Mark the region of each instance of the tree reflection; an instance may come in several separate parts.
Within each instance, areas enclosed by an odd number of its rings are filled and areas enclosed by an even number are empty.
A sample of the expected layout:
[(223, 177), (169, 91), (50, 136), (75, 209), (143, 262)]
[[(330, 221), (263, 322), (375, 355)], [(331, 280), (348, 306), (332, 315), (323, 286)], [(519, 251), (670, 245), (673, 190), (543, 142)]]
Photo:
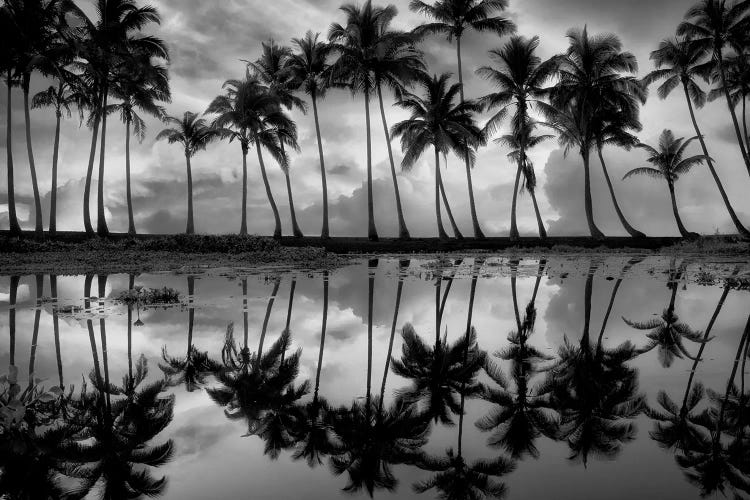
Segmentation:
[(590, 335), (591, 300), (595, 267), (591, 262), (585, 284), (583, 333), (578, 345), (572, 345), (566, 337), (564, 346), (559, 350), (559, 358), (549, 373), (547, 382), (551, 385), (552, 403), (561, 414), (559, 438), (567, 440), (573, 460), (581, 460), (585, 467), (591, 455), (613, 458), (619, 454), (623, 444), (633, 440), (637, 431), (632, 421), (643, 410), (644, 398), (638, 392), (637, 371), (625, 364), (636, 356), (636, 351), (630, 341), (609, 349), (602, 346), (601, 338), (592, 343)]
[[(412, 488), (419, 494), (435, 489), (438, 493), (438, 498), (447, 499), (464, 499), (501, 498), (505, 496), (507, 486), (496, 479), (509, 473), (515, 468), (515, 463), (501, 456), (490, 460), (479, 460), (468, 463), (463, 455), (463, 429), (465, 401), (468, 383), (459, 388), (460, 398), (457, 449), (449, 448), (444, 457), (436, 457), (424, 454), (418, 465), (423, 469), (435, 472), (429, 479), (415, 483)], [(473, 307), (478, 275), (481, 264), (475, 261), (472, 277), (463, 355), (467, 362), (472, 355), (472, 350), (479, 350), (475, 343), (469, 340), (476, 335), (472, 323)]]
[(516, 460), (528, 455), (537, 458), (540, 454), (534, 442), (542, 435), (551, 438), (556, 437), (558, 422), (551, 399), (551, 385), (542, 383), (532, 386), (532, 379), (544, 371), (541, 363), (553, 359), (527, 343), (534, 331), (536, 312), (535, 301), (545, 264), (541, 260), (535, 283), (533, 295), (526, 308), (523, 320), (519, 317), (516, 296), (515, 268), (512, 272), (511, 284), (518, 329), (509, 334), (508, 339), (510, 346), (494, 355), (501, 360), (509, 363), (508, 377), (497, 364), (488, 358), (485, 369), (495, 385), (483, 387), (482, 397), (493, 405), (492, 410), (475, 424), (481, 431), (493, 431), (487, 443), (494, 447), (502, 447)]
[[(187, 350), (184, 357), (172, 357), (168, 354), (166, 344), (162, 349), (162, 358), (164, 362), (158, 365), (169, 381), (170, 385), (184, 384), (186, 392), (193, 392), (205, 385), (207, 376), (220, 370), (220, 364), (210, 358), (207, 352), (198, 350), (193, 343), (193, 334), (195, 311), (194, 303), (195, 289), (195, 276), (187, 276), (188, 288), (188, 327)], [(128, 303), (128, 323), (132, 312), (132, 304)], [(130, 286), (132, 290), (132, 277)]]
[[(364, 401), (354, 401), (351, 406), (338, 409), (333, 415), (334, 428), (341, 441), (341, 452), (331, 458), (332, 468), (336, 476), (348, 472), (348, 481), (343, 490), (350, 492), (365, 490), (372, 497), (375, 490), (385, 489), (392, 492), (399, 483), (393, 474), (391, 466), (395, 464), (414, 464), (421, 456), (421, 448), (426, 444), (429, 431), (429, 419), (419, 414), (414, 407), (399, 397), (387, 408), (384, 404), (386, 381), (384, 377), (379, 397), (373, 397), (371, 393), (373, 301), (375, 273), (378, 264), (376, 260), (370, 262), (368, 275), (368, 356), (367, 387)], [(385, 378), (388, 373), (386, 363)]]
[(665, 367), (670, 367), (676, 358), (686, 357), (692, 360), (696, 359), (687, 350), (684, 345), (684, 341), (688, 340), (695, 343), (702, 343), (708, 340), (701, 339), (704, 333), (692, 330), (690, 326), (679, 321), (679, 317), (675, 313), (675, 305), (679, 280), (681, 279), (684, 271), (682, 267), (676, 269), (673, 260), (670, 271), (668, 285), (671, 290), (671, 295), (668, 307), (662, 312), (661, 317), (644, 322), (636, 322), (623, 318), (628, 325), (636, 329), (650, 332), (646, 335), (649, 340), (646, 346), (638, 350), (640, 354), (645, 353), (657, 348), (659, 361)]

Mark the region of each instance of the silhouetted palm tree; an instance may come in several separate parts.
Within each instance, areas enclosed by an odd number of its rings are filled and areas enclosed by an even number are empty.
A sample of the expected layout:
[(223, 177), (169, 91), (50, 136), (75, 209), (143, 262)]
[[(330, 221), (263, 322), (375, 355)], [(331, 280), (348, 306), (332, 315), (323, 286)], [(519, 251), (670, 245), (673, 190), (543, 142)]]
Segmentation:
[(318, 99), (324, 98), (329, 87), (330, 66), (327, 60), (331, 50), (331, 46), (322, 41), (318, 41), (319, 34), (308, 31), (304, 38), (296, 38), (291, 41), (297, 46), (298, 51), (291, 55), (288, 66), (293, 76), (295, 84), (310, 96), (313, 109), (320, 165), (323, 200), (323, 223), (321, 233), (321, 238), (329, 238), (328, 193), (325, 164), (317, 104)]
[(455, 104), (453, 103), (460, 90), (460, 85), (449, 85), (450, 74), (430, 77), (423, 75), (418, 81), (424, 92), (424, 98), (407, 92), (396, 104), (412, 113), (408, 120), (397, 123), (391, 130), (391, 137), (401, 136), (401, 143), (404, 154), (402, 168), (409, 170), (431, 145), (435, 153), (435, 206), (439, 238), (444, 239), (448, 237), (442, 225), (440, 202), (440, 186), (441, 182), (440, 163), (440, 154), (446, 155), (450, 152), (467, 157), (472, 163), (475, 157), (474, 149), (484, 141), (472, 115), (481, 109), (477, 102), (471, 101)]
[(128, 235), (136, 235), (133, 211), (130, 168), (130, 147), (131, 125), (133, 134), (142, 142), (145, 137), (146, 129), (146, 123), (137, 111), (162, 119), (165, 115), (165, 111), (158, 103), (171, 101), (168, 75), (166, 67), (153, 63), (150, 54), (136, 54), (128, 56), (119, 68), (111, 87), (112, 96), (122, 99), (120, 103), (108, 106), (107, 113), (119, 112), (121, 120), (125, 124), (126, 136), (125, 144), (126, 166), (126, 200), (128, 208)]
[(566, 440), (571, 450), (570, 460), (581, 460), (585, 467), (591, 455), (613, 458), (619, 454), (624, 444), (634, 440), (636, 429), (632, 420), (642, 412), (645, 398), (638, 393), (637, 371), (625, 365), (636, 356), (636, 350), (629, 341), (610, 349), (602, 348), (600, 342), (592, 343), (590, 337), (590, 318), (594, 268), (591, 263), (586, 280), (584, 302), (584, 325), (580, 343), (576, 346), (566, 341), (560, 350), (558, 362), (548, 371), (548, 382), (552, 387), (552, 403), (560, 414), (560, 428), (557, 438)]
[(256, 79), (248, 74), (244, 80), (229, 80), (224, 83), (225, 94), (215, 98), (206, 112), (218, 115), (212, 125), (222, 136), (230, 141), (237, 140), (241, 146), (243, 159), (243, 183), (241, 212), (242, 216), (240, 234), (247, 235), (247, 155), (251, 145), (255, 146), (268, 199), (273, 212), (275, 221), (274, 238), (281, 238), (281, 222), (268, 180), (262, 153), (264, 147), (284, 169), (288, 159), (281, 147), (280, 136), (285, 142), (288, 137), (284, 132), (296, 130), (294, 124), (281, 110), (278, 98)]
[[(101, 121), (101, 138), (98, 177), (97, 201), (97, 233), (104, 236), (109, 232), (105, 218), (104, 195), (104, 177), (108, 99), (111, 93), (115, 93), (117, 77), (134, 54), (168, 60), (168, 51), (164, 42), (155, 36), (142, 33), (152, 23), (160, 24), (160, 16), (156, 8), (149, 6), (138, 6), (134, 0), (97, 0), (94, 20), (89, 18), (85, 12), (70, 2), (72, 13), (80, 25), (78, 31), (83, 39), (78, 42), (80, 58), (85, 61), (84, 65), (89, 87), (97, 95), (91, 100), (98, 103), (99, 110), (95, 112), (94, 132), (98, 131), (96, 120)], [(87, 219), (87, 197), (84, 196), (84, 218)], [(95, 150), (94, 144), (89, 164), (91, 171)], [(89, 231), (90, 221), (87, 227)]]
[(749, 175), (750, 173), (750, 154), (747, 149), (734, 108), (727, 83), (726, 66), (724, 50), (728, 45), (735, 44), (747, 36), (750, 5), (747, 1), (707, 0), (700, 0), (685, 13), (685, 20), (679, 26), (677, 32), (679, 36), (687, 36), (706, 53), (711, 55), (711, 64), (723, 89), (741, 153)]
[(682, 39), (666, 39), (660, 43), (659, 48), (651, 53), (651, 58), (657, 68), (644, 78), (645, 85), (649, 85), (657, 81), (664, 80), (658, 89), (658, 94), (661, 99), (665, 99), (676, 87), (682, 87), (686, 100), (692, 123), (701, 146), (708, 167), (732, 221), (739, 233), (745, 236), (750, 236), (750, 231), (740, 221), (733, 208), (715, 168), (708, 151), (704, 137), (699, 127), (693, 106), (702, 108), (706, 102), (706, 94), (696, 81), (696, 77), (702, 77), (702, 62), (705, 52), (700, 45), (690, 40)]
[(193, 189), (191, 159), (198, 151), (205, 150), (206, 146), (218, 137), (216, 130), (207, 125), (205, 121), (199, 114), (188, 111), (180, 118), (165, 116), (165, 121), (175, 126), (163, 130), (156, 136), (156, 140), (166, 139), (170, 144), (179, 143), (184, 147), (187, 169), (187, 189), (188, 193), (186, 234), (194, 234), (193, 201)]
[(32, 100), (32, 108), (52, 107), (55, 111), (56, 123), (53, 150), (51, 177), (49, 232), (50, 236), (55, 236), (57, 227), (57, 202), (58, 180), (58, 167), (61, 121), (64, 113), (69, 118), (71, 114), (71, 107), (75, 106), (78, 110), (82, 122), (84, 109), (87, 105), (87, 98), (80, 90), (66, 81), (67, 76), (62, 76), (58, 81), (57, 86), (50, 86), (47, 90), (37, 93)]
[[(13, 52), (12, 59), (16, 66), (15, 71), (19, 78), (23, 96), (26, 142), (32, 187), (34, 196), (35, 224), (36, 237), (41, 237), (43, 233), (43, 217), (32, 142), (30, 111), (30, 83), (32, 74), (55, 48), (58, 30), (64, 23), (68, 3), (61, 0), (6, 0), (4, 4), (9, 22), (12, 26), (15, 39), (12, 44)], [(9, 99), (9, 116), (11, 115)]]
[[(494, 16), (495, 13), (505, 10), (508, 4), (507, 0), (437, 0), (433, 5), (421, 0), (410, 0), (410, 10), (422, 14), (431, 19), (430, 23), (418, 27), (413, 31), (420, 36), (438, 34), (446, 36), (450, 44), (456, 39), (457, 60), (461, 102), (465, 99), (464, 92), (462, 63), (461, 42), (463, 36), (468, 29), (480, 32), (492, 32), (499, 36), (507, 35), (515, 31), (515, 26), (513, 22), (502, 16)], [(477, 216), (471, 176), (471, 163), (468, 154), (465, 159), (469, 197), (474, 233), (475, 238), (484, 238)]]
[(38, 344), (38, 338), (43, 295), (44, 275), (40, 274), (35, 274), (35, 283), (36, 297), (34, 313), (34, 320), (32, 330), (32, 337), (31, 342), (28, 373), (29, 375), (29, 389), (31, 389), (37, 377), (35, 375), (35, 368), (36, 352)]
[(585, 26), (583, 29), (570, 29), (567, 34), (570, 45), (565, 55), (557, 57), (559, 81), (551, 90), (551, 106), (540, 104), (550, 124), (560, 135), (559, 139), (566, 152), (575, 147), (582, 156), (584, 171), (584, 204), (588, 226), (592, 237), (600, 239), (605, 236), (594, 223), (591, 191), (590, 166), (590, 152), (597, 144), (597, 134), (609, 116), (624, 112), (628, 115), (635, 115), (640, 102), (645, 102), (645, 90), (633, 75), (637, 70), (637, 63), (634, 55), (623, 51), (619, 38), (612, 34), (589, 35)]
[[(248, 66), (252, 68), (254, 76), (261, 82), (268, 87), (270, 92), (276, 97), (281, 105), (288, 110), (296, 109), (304, 114), (307, 108), (303, 100), (294, 95), (294, 74), (290, 65), (292, 54), (291, 48), (277, 45), (272, 39), (266, 43), (262, 43), (262, 55), (254, 62), (248, 62)], [(303, 234), (298, 225), (294, 205), (290, 177), (290, 166), (288, 163), (282, 166), (282, 170), (285, 176), (293, 230), (293, 236), (302, 238)], [(283, 153), (285, 139), (280, 135), (279, 142)]]
[(211, 359), (206, 351), (199, 351), (192, 342), (195, 311), (194, 305), (195, 289), (195, 276), (188, 276), (188, 326), (187, 349), (185, 356), (178, 358), (169, 356), (165, 345), (162, 349), (162, 357), (164, 364), (159, 364), (160, 368), (169, 381), (170, 386), (184, 383), (186, 391), (193, 392), (205, 384), (207, 375), (220, 371), (220, 365), (215, 361)]
[(9, 296), (8, 318), (9, 328), (9, 365), (15, 366), (15, 353), (16, 331), (16, 309), (17, 293), (21, 276), (15, 275), (10, 275)]
[(696, 155), (685, 158), (685, 153), (690, 144), (698, 137), (693, 137), (687, 140), (683, 138), (675, 138), (671, 130), (664, 130), (660, 137), (658, 149), (640, 142), (636, 147), (643, 149), (649, 154), (647, 160), (654, 167), (642, 167), (631, 170), (622, 178), (625, 179), (634, 175), (644, 175), (654, 178), (663, 178), (667, 183), (669, 190), (675, 219), (682, 237), (689, 238), (697, 237), (699, 235), (687, 231), (680, 218), (675, 195), (674, 183), (683, 175), (687, 173), (694, 167), (702, 164), (705, 159), (704, 155)]
[[(529, 161), (526, 152), (534, 145), (526, 143), (530, 138), (535, 124), (530, 115), (536, 102), (546, 94), (544, 86), (554, 73), (556, 66), (555, 59), (544, 61), (536, 54), (539, 43), (539, 37), (528, 39), (514, 35), (503, 47), (489, 51), (490, 57), (497, 67), (485, 66), (479, 68), (476, 73), (493, 84), (498, 89), (479, 100), (486, 108), (496, 111), (486, 124), (484, 131), (487, 136), (494, 135), (513, 108), (510, 137), (514, 138), (515, 144), (511, 145), (517, 153), (514, 159), (517, 165), (517, 170), (512, 204), (510, 238), (515, 241), (519, 236), (516, 220), (517, 197), (521, 175), (529, 170)], [(546, 237), (534, 199), (541, 237)], [(526, 176), (528, 186), (530, 176)]]
[(703, 338), (703, 332), (695, 331), (688, 325), (679, 321), (679, 317), (675, 313), (675, 307), (678, 285), (677, 281), (682, 277), (683, 268), (675, 269), (673, 262), (668, 285), (671, 290), (670, 302), (668, 306), (662, 313), (661, 317), (645, 322), (635, 322), (622, 318), (628, 325), (639, 330), (650, 331), (647, 335), (649, 341), (647, 345), (637, 351), (639, 355), (657, 348), (660, 363), (665, 367), (670, 367), (676, 358), (686, 357), (692, 360), (697, 359), (689, 353), (684, 345), (684, 339), (696, 343), (703, 343), (707, 341)]
[(0, 66), (7, 91), (6, 108), (6, 139), (5, 146), (6, 150), (7, 186), (9, 229), (12, 235), (20, 235), (21, 231), (16, 212), (14, 170), (12, 147), (12, 93), (13, 87), (18, 85), (17, 64), (17, 48), (15, 44), (19, 37), (11, 16), (11, 11), (3, 4), (0, 8), (0, 29), (2, 44), (5, 48), (0, 54)]
[(339, 56), (332, 68), (333, 83), (347, 87), (353, 95), (363, 94), (365, 103), (368, 212), (368, 238), (372, 241), (379, 239), (374, 219), (374, 206), (372, 190), (372, 154), (370, 114), (370, 99), (377, 86), (374, 73), (374, 56), (376, 51), (387, 47), (388, 39), (384, 34), (397, 14), (397, 9), (392, 4), (385, 7), (373, 6), (371, 0), (367, 0), (362, 6), (347, 4), (340, 8), (346, 15), (346, 25), (335, 23), (331, 25), (328, 36), (332, 50)]
[(57, 284), (57, 276), (51, 273), (50, 278), (50, 290), (52, 302), (52, 309), (53, 331), (58, 374), (58, 386), (62, 391), (65, 388), (63, 374), (63, 369), (59, 331), (59, 310)]

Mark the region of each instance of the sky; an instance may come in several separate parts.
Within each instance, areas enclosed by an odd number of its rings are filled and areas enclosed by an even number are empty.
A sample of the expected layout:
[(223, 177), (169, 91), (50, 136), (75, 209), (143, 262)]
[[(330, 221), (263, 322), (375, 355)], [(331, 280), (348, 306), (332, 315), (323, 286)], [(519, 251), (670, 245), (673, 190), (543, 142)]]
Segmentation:
[[(272, 39), (284, 44), (310, 30), (325, 37), (331, 22), (344, 22), (340, 0), (228, 0), (216, 3), (191, 0), (162, 0), (155, 4), (162, 16), (162, 24), (155, 32), (169, 44), (172, 102), (165, 106), (170, 115), (204, 111), (227, 79), (244, 75), (244, 60), (258, 58), (262, 42)], [(567, 29), (587, 25), (591, 33), (610, 32), (620, 35), (625, 49), (636, 54), (642, 76), (653, 68), (648, 56), (663, 38), (670, 36), (693, 0), (564, 0), (511, 0), (507, 15), (516, 22), (519, 35), (541, 37), (540, 54), (546, 58), (565, 50)], [(332, 236), (365, 236), (367, 224), (364, 102), (345, 91), (332, 91), (319, 105), (324, 151), (327, 166)], [(179, 146), (154, 141), (163, 125), (150, 118), (144, 142), (131, 141), (133, 194), (136, 228), (143, 233), (184, 232), (187, 207), (185, 159)], [(231, 233), (239, 231), (241, 208), (241, 152), (238, 143), (215, 143), (192, 159), (196, 232)], [(536, 148), (531, 155), (537, 171), (539, 209), (551, 235), (587, 234), (583, 205), (583, 167), (575, 151), (566, 156), (555, 139)], [(650, 235), (678, 235), (665, 183), (648, 178), (621, 179), (628, 170), (645, 165), (645, 153), (606, 148), (604, 154), (620, 205), (632, 225)], [(717, 169), (739, 218), (750, 225), (750, 200), (745, 194), (750, 186), (724, 100), (719, 100), (700, 110), (698, 118)], [(491, 143), (481, 150), (473, 174), (478, 215), (485, 234), (501, 236), (508, 234), (515, 169), (501, 147)], [(62, 124), (58, 204), (58, 230), (82, 230), (82, 196), (91, 136), (74, 115)], [(294, 112), (302, 153), (291, 155), (291, 181), (299, 224), (305, 234), (316, 235), (321, 229), (322, 199), (317, 147), (312, 116)], [(707, 168), (701, 165), (677, 183), (677, 200), (687, 229), (707, 233), (735, 231)], [(436, 235), (433, 199), (434, 158), (426, 154), (413, 170), (398, 175), (407, 226), (415, 237)], [(125, 198), (125, 127), (113, 116), (108, 125), (106, 149), (105, 200), (108, 225), (113, 232), (127, 230), (127, 208)], [(375, 114), (372, 121), (375, 213), (377, 228), (382, 236), (397, 236), (398, 228), (382, 123)], [(677, 92), (662, 102), (654, 90), (642, 112), (643, 129), (638, 138), (653, 145), (664, 128), (672, 129), (677, 137), (694, 136), (683, 94)], [(22, 95), (15, 90), (11, 107), (18, 213), (24, 227), (33, 229), (33, 199), (24, 137)], [(48, 222), (54, 115), (49, 109), (31, 111), (33, 142), (46, 227)], [(496, 35), (470, 33), (462, 44), (467, 98), (477, 98), (493, 90), (491, 85), (474, 75), (474, 69), (489, 63), (488, 51), (505, 43)], [(248, 232), (271, 235), (274, 221), (262, 183), (256, 155), (248, 155)], [(450, 156), (442, 172), (454, 215), (463, 234), (472, 234), (465, 169), (460, 159)], [(626, 235), (614, 211), (598, 161), (591, 161), (595, 222), (608, 235)], [(456, 72), (455, 45), (435, 36), (422, 44), (431, 73)], [(285, 235), (291, 232), (289, 206), (283, 172), (267, 158), (271, 188), (280, 211)], [(519, 197), (519, 228), (522, 234), (536, 235), (536, 223), (529, 195)], [(393, 0), (399, 11), (394, 27), (409, 30), (425, 20), (408, 10), (408, 0)], [(0, 228), (8, 228), (6, 170), (0, 168)], [(407, 117), (387, 95), (386, 113), (389, 126)], [(44, 89), (51, 83), (35, 74), (31, 91)], [(398, 167), (402, 157), (399, 142), (393, 142)], [(2, 140), (0, 163), (5, 168), (6, 144)], [(1, 120), (0, 136), (5, 137), (6, 119)], [(89, 0), (77, 0), (82, 7), (90, 9)], [(4, 113), (7, 100), (1, 99), (0, 107)], [(95, 219), (95, 199), (92, 195), (92, 213)]]

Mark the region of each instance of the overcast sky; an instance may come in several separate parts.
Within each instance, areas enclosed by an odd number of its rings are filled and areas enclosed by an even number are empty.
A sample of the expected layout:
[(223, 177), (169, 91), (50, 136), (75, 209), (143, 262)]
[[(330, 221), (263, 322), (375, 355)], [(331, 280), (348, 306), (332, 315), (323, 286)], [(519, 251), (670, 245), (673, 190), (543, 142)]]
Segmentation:
[[(169, 114), (180, 115), (186, 110), (201, 112), (221, 90), (222, 81), (244, 74), (242, 59), (257, 59), (261, 42), (272, 38), (283, 44), (311, 29), (325, 35), (331, 22), (344, 22), (339, 0), (226, 0), (218, 3), (193, 0), (162, 0), (155, 4), (163, 16), (158, 34), (168, 43), (172, 58), (170, 66), (173, 101), (166, 106)], [(653, 68), (648, 56), (662, 38), (670, 36), (693, 0), (564, 0), (512, 0), (508, 13), (524, 36), (540, 35), (543, 58), (565, 50), (567, 29), (587, 25), (591, 32), (616, 32), (626, 48), (637, 56), (642, 76)], [(365, 236), (366, 219), (364, 102), (342, 91), (332, 93), (319, 105), (328, 173), (332, 234)], [(136, 225), (140, 232), (183, 232), (186, 218), (186, 174), (182, 148), (153, 141), (161, 126), (151, 119), (145, 141), (131, 143)], [(220, 143), (193, 159), (196, 231), (216, 233), (238, 232), (240, 223), (241, 155), (238, 144)], [(553, 235), (584, 234), (582, 165), (574, 152), (566, 158), (554, 140), (532, 152), (538, 175), (538, 195), (542, 216)], [(604, 151), (622, 209), (634, 226), (650, 235), (678, 234), (671, 212), (666, 184), (648, 178), (620, 181), (627, 170), (644, 164), (644, 153), (609, 149)], [(473, 173), (479, 217), (487, 235), (507, 235), (515, 170), (499, 147), (492, 144), (482, 150)], [(745, 194), (750, 186), (724, 102), (717, 100), (698, 114), (719, 172), (740, 218), (750, 224), (750, 200)], [(63, 123), (60, 154), (58, 229), (82, 229), (82, 195), (91, 133), (74, 118)], [(318, 159), (312, 117), (296, 114), (302, 152), (292, 156), (292, 184), (301, 227), (306, 234), (320, 233), (322, 207)], [(707, 169), (700, 166), (678, 183), (677, 198), (687, 228), (706, 233), (734, 230)], [(427, 154), (414, 170), (398, 175), (408, 226), (413, 235), (435, 235), (432, 195), (433, 159)], [(105, 183), (108, 220), (111, 231), (127, 230), (124, 178), (124, 126), (112, 120), (108, 126)], [(373, 116), (373, 132), (376, 222), (382, 236), (397, 236), (397, 221), (381, 121)], [(654, 93), (643, 111), (641, 141), (654, 144), (663, 128), (671, 128), (677, 136), (694, 136), (683, 95), (676, 91), (667, 101), (660, 101)], [(33, 228), (33, 202), (23, 131), (22, 99), (17, 91), (12, 104), (18, 214), (24, 227)], [(34, 110), (31, 115), (35, 155), (47, 226), (54, 119), (50, 110)], [(497, 36), (469, 34), (463, 45), (467, 97), (478, 97), (492, 88), (472, 74), (477, 67), (488, 62), (487, 51), (504, 43)], [(269, 235), (274, 227), (255, 155), (249, 155), (249, 232)], [(444, 175), (454, 214), (464, 234), (471, 233), (465, 172), (458, 158), (450, 158)], [(598, 161), (592, 163), (596, 223), (608, 234), (625, 234), (612, 207)], [(423, 46), (431, 72), (455, 72), (455, 48), (442, 38), (429, 38)], [(273, 162), (267, 162), (272, 189), (281, 212), (285, 235), (291, 231), (284, 176)], [(536, 224), (529, 196), (519, 198), (519, 226), (522, 234), (535, 234)], [(409, 30), (423, 20), (408, 10), (408, 0), (395, 0), (399, 13), (395, 27)], [(5, 169), (0, 176), (0, 229), (8, 225)], [(390, 125), (406, 117), (387, 99), (386, 110)], [(35, 75), (31, 85), (39, 91), (50, 84)], [(396, 162), (401, 163), (400, 146), (395, 144)], [(6, 151), (3, 140), (0, 155), (4, 167)], [(5, 121), (3, 117), (0, 136), (5, 137)]]

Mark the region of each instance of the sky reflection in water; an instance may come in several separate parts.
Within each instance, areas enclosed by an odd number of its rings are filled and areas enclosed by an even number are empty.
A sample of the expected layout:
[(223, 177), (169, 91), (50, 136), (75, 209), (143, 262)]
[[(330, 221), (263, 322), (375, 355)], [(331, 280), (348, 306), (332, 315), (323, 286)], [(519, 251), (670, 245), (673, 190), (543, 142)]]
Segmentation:
[[(326, 272), (259, 275), (219, 269), (197, 276), (163, 274), (90, 276), (91, 300), (85, 300), (86, 277), (0, 277), (0, 373), (6, 373), (13, 355), (21, 391), (27, 387), (30, 370), (44, 387), (75, 385), (74, 401), (47, 423), (41, 418), (56, 411), (54, 402), (39, 410), (39, 424), (58, 424), (66, 414), (70, 430), (65, 440), (89, 446), (119, 424), (118, 436), (144, 436), (163, 453), (154, 453), (150, 487), (163, 498), (251, 497), (256, 498), (328, 498), (343, 495), (342, 488), (400, 498), (436, 498), (443, 491), (496, 493), (515, 498), (631, 498), (693, 498), (722, 492), (750, 499), (750, 462), (746, 447), (750, 422), (743, 397), (749, 294), (725, 287), (722, 280), (707, 286), (699, 265), (661, 258), (612, 259), (491, 260), (442, 263), (380, 259)], [(89, 474), (99, 462), (79, 454), (63, 476), (53, 477), (62, 489), (80, 486), (87, 472), (89, 498), (106, 485), (122, 491), (112, 472)], [(180, 292), (180, 303), (168, 306), (124, 305), (114, 299), (131, 287), (172, 288)], [(159, 394), (163, 346), (172, 362), (171, 385)], [(97, 370), (111, 382), (109, 404), (96, 390)], [(149, 370), (146, 379), (128, 393), (138, 376), (141, 353)], [(81, 408), (80, 388), (86, 378), (88, 394)], [(82, 431), (84, 419), (101, 434)], [(185, 356), (191, 342), (190, 365), (185, 377)], [(729, 275), (733, 263), (714, 266)], [(726, 391), (733, 372), (737, 391)], [(59, 361), (56, 352), (55, 317), (58, 323)], [(137, 390), (158, 387), (148, 398)], [(436, 352), (436, 323), (440, 322), (440, 340)], [(227, 325), (233, 324), (233, 335), (227, 343)], [(468, 321), (477, 335), (466, 337)], [(128, 487), (146, 487), (133, 478)], [(694, 378), (689, 374), (699, 356)]]

